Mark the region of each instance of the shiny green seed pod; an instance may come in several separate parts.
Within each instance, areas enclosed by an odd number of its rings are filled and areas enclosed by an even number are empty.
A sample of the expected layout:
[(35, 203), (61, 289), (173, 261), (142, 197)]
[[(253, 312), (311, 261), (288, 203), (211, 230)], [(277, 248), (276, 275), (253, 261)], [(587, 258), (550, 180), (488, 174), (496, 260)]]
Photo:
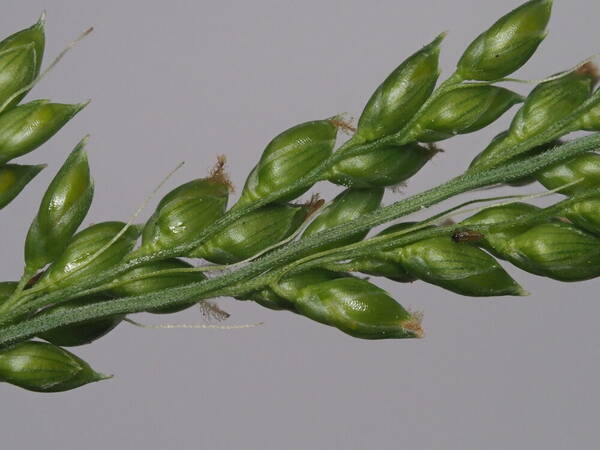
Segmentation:
[[(235, 207), (245, 206), (266, 197), (274, 194), (299, 180), (313, 170), (319, 167), (332, 153), (337, 134), (337, 127), (329, 120), (320, 120), (300, 124), (281, 133), (270, 142), (265, 149), (258, 163), (253, 169), (247, 179), (240, 198)], [(306, 192), (312, 186), (307, 186), (277, 199), (282, 202), (290, 201)]]
[(140, 233), (140, 226), (131, 226), (117, 239), (109, 247), (105, 248), (122, 230), (127, 224), (115, 221), (95, 224), (77, 233), (72, 239), (63, 253), (49, 268), (44, 275), (38, 282), (38, 286), (44, 286), (49, 285), (59, 287), (65, 287), (74, 283), (78, 280), (106, 270), (118, 264), (133, 248)]
[(423, 142), (432, 142), (446, 139), (458, 134), (471, 133), (487, 126), (496, 120), (514, 105), (523, 101), (519, 94), (504, 88), (488, 85), (471, 85), (467, 86), (460, 86), (447, 92), (431, 103), (423, 115), (417, 122), (412, 132), (415, 140)]
[(384, 252), (380, 252), (352, 260), (349, 264), (349, 271), (363, 273), (369, 275), (388, 278), (394, 281), (406, 283), (415, 281), (417, 278), (410, 274), (402, 265), (397, 263), (394, 258), (392, 258)]
[[(60, 327), (41, 334), (38, 337), (58, 346), (70, 347), (88, 344), (102, 337), (114, 329), (124, 319), (124, 315), (113, 316), (77, 324)], [(55, 305), (45, 309), (39, 316), (58, 312), (69, 313), (72, 309), (89, 304), (107, 300), (112, 297), (104, 295), (95, 295), (97, 296), (85, 297)]]
[(279, 281), (276, 288), (276, 292), (283, 297), (293, 299), (299, 296), (302, 289), (309, 286), (341, 278), (349, 277), (349, 275), (321, 269), (311, 269), (306, 271), (302, 272), (286, 277)]
[(600, 131), (600, 106), (597, 105), (582, 116), (577, 123), (576, 127), (580, 130), (589, 131)]
[(92, 382), (100, 381), (111, 377), (93, 371), (87, 363), (75, 355), (68, 351), (49, 343), (30, 341), (26, 341), (0, 351), (0, 380), (18, 386), (27, 390), (38, 392), (60, 392), (70, 390)]
[(209, 178), (197, 179), (182, 185), (168, 193), (159, 203), (153, 215), (145, 225), (142, 237), (142, 246), (139, 251), (143, 255), (166, 249), (192, 241), (206, 228), (223, 216), (226, 210), (230, 188), (228, 183), (218, 175)]
[(467, 296), (479, 297), (511, 295), (524, 295), (524, 291), (496, 261), (493, 257), (482, 250), (467, 243), (455, 243), (449, 236), (427, 239), (389, 251), (404, 268), (412, 275), (422, 280), (459, 294)]
[[(418, 279), (411, 274), (400, 264), (397, 261), (393, 254), (385, 251), (376, 251), (366, 255), (355, 259), (343, 265), (345, 270), (349, 272), (359, 272), (374, 276), (385, 277), (398, 282), (412, 282)], [(389, 234), (405, 230), (417, 224), (417, 222), (405, 222), (390, 226), (379, 233), (378, 236)]]
[(527, 97), (523, 106), (516, 114), (510, 126), (510, 135), (514, 142), (521, 142), (543, 132), (558, 121), (563, 119), (572, 113), (588, 99), (592, 89), (592, 79), (589, 75), (576, 72), (571, 72), (557, 79), (539, 84)]
[(342, 274), (319, 269), (312, 269), (285, 278), (273, 289), (267, 289), (251, 294), (245, 298), (253, 300), (265, 307), (278, 310), (289, 310), (325, 324), (333, 326), (352, 336), (365, 339), (406, 338), (422, 337), (423, 333), (420, 324), (420, 317), (407, 311), (386, 292), (365, 280)]
[(301, 290), (306, 286), (321, 283), (343, 277), (347, 277), (348, 275), (320, 269), (312, 269), (285, 277), (277, 285), (276, 291), (269, 287), (250, 293), (239, 300), (251, 300), (267, 308), (275, 310), (286, 310), (296, 312), (295, 305), (295, 301), (298, 297)]
[(12, 201), (25, 187), (46, 165), (39, 165), (35, 166), (27, 165), (20, 165), (10, 164), (8, 165), (0, 166), (0, 209), (2, 209)]
[(18, 284), (17, 282), (0, 282), (0, 305), (12, 295), (16, 288)]
[[(377, 209), (380, 207), (384, 191), (381, 187), (367, 190), (361, 189), (347, 189), (341, 193), (327, 206), (323, 209), (320, 213), (310, 224), (303, 233), (302, 237), (308, 237), (351, 221), (358, 219), (364, 215)], [(333, 241), (310, 251), (314, 253), (349, 244), (362, 240), (367, 235), (368, 231), (361, 231), (345, 238)]]
[(16, 107), (0, 115), (0, 165), (12, 159), (33, 151), (49, 139), (57, 132), (76, 114), (87, 105), (88, 102), (76, 105), (51, 103), (47, 100), (38, 100)]
[(40, 71), (45, 48), (45, 14), (43, 14), (35, 24), (28, 28), (19, 31), (9, 36), (0, 42), (0, 54), (6, 51), (21, 47), (25, 45), (32, 45), (35, 52), (35, 64), (38, 73)]
[(193, 251), (189, 256), (195, 258), (202, 258), (208, 261), (219, 264), (230, 264), (245, 260), (278, 243), (288, 237), (300, 227), (308, 215), (310, 207), (304, 205), (282, 204), (271, 204), (247, 214), (231, 225), (213, 236), (198, 248)]
[[(111, 289), (112, 294), (122, 297), (144, 295), (159, 291), (165, 289), (202, 281), (206, 279), (203, 273), (196, 271), (183, 271), (194, 267), (192, 265), (180, 259), (173, 258), (171, 259), (156, 261), (144, 264), (135, 268), (121, 276), (116, 281), (121, 283)], [(197, 302), (191, 302), (188, 304), (162, 307), (149, 310), (148, 312), (160, 314), (168, 314), (181, 311), (195, 304)]]
[(355, 137), (359, 141), (371, 141), (400, 131), (425, 102), (432, 92), (439, 76), (439, 59), (440, 45), (444, 35), (440, 36), (407, 59), (390, 74), (372, 95), (360, 117)]
[(561, 162), (553, 165), (536, 173), (536, 178), (542, 185), (548, 189), (555, 189), (578, 180), (578, 183), (560, 190), (560, 193), (569, 196), (582, 192), (588, 189), (596, 188), (600, 187), (600, 155), (593, 153), (584, 153), (571, 158), (565, 162)]
[[(408, 246), (380, 252), (374, 256), (389, 263), (394, 262), (400, 275), (400, 282), (409, 282), (420, 278), (426, 281), (458, 293), (471, 292), (463, 295), (479, 296), (498, 295), (513, 295), (511, 289), (514, 282), (509, 276), (506, 280), (503, 274), (503, 270), (498, 271), (494, 265), (495, 261), (485, 253), (470, 247), (466, 244), (457, 244), (449, 238), (434, 238), (420, 241)], [(379, 234), (386, 235), (402, 231), (414, 226), (417, 222), (404, 222), (388, 227)], [(484, 261), (483, 266), (478, 269), (469, 266), (468, 260), (471, 256)], [(443, 273), (442, 269), (436, 267), (448, 264), (453, 272)], [(496, 294), (482, 286), (487, 280), (495, 290)], [(403, 252), (406, 248), (406, 257), (409, 264), (405, 265)], [(371, 273), (380, 276), (388, 276), (384, 273)], [(429, 245), (433, 248), (429, 254)], [(450, 280), (444, 280), (445, 275)], [(478, 270), (482, 271), (480, 276)]]
[[(499, 135), (488, 147), (475, 158), (471, 165), (471, 169), (482, 169), (492, 167), (507, 149), (542, 133), (559, 121), (564, 119), (571, 114), (589, 98), (592, 86), (592, 78), (587, 74), (572, 72), (557, 79), (539, 84), (527, 97), (524, 104), (516, 114), (511, 123), (508, 133)], [(575, 129), (579, 126), (574, 122), (573, 128)]]
[(25, 244), (25, 263), (28, 271), (34, 272), (56, 259), (64, 250), (75, 232), (87, 214), (93, 198), (93, 184), (90, 174), (87, 156), (84, 150), (85, 139), (76, 146), (50, 184), (41, 202), (38, 212), (29, 229)]
[(550, 19), (552, 4), (552, 0), (532, 0), (515, 9), (501, 18), (487, 30), (477, 37), (469, 46), (458, 62), (457, 71), (463, 79), (488, 81), (502, 78), (514, 72), (526, 63), (534, 53), (546, 35), (546, 27)]
[(595, 196), (597, 197), (588, 198), (570, 205), (562, 212), (566, 218), (573, 222), (578, 227), (595, 234), (600, 234), (600, 196)]
[[(352, 268), (348, 271), (359, 272), (374, 276), (385, 277), (398, 282), (412, 282), (418, 279), (410, 273), (398, 262), (398, 258), (392, 253), (388, 251), (377, 251), (351, 261), (349, 264)], [(382, 236), (407, 230), (407, 229), (418, 224), (416, 222), (403, 222), (388, 227), (380, 232), (377, 236)]]
[(32, 83), (39, 73), (41, 66), (45, 44), (44, 23), (43, 17), (36, 24), (29, 28), (20, 31), (4, 39), (0, 44), (0, 109), (3, 105), (5, 110), (17, 104), (27, 93), (26, 88)]
[(387, 146), (368, 153), (341, 160), (328, 171), (328, 180), (333, 183), (349, 187), (362, 189), (395, 186), (407, 180), (415, 174), (436, 154), (437, 150), (427, 148), (413, 143), (402, 146)]
[(257, 291), (247, 294), (243, 297), (236, 297), (236, 299), (244, 301), (245, 300), (253, 301), (258, 304), (268, 309), (279, 311), (282, 310), (294, 311), (293, 303), (286, 299), (278, 295), (273, 291), (269, 289), (265, 289), (263, 290)]
[(23, 98), (23, 94), (19, 94), (23, 89), (30, 85), (36, 76), (35, 57), (35, 51), (33, 45), (25, 45), (0, 53), (0, 108), (5, 105), (5, 110), (14, 106)]
[[(470, 225), (489, 225), (498, 224), (498, 226), (486, 230), (482, 239), (476, 242), (477, 245), (483, 247), (498, 257), (505, 258), (510, 254), (510, 250), (507, 246), (508, 241), (512, 238), (525, 232), (532, 227), (532, 223), (512, 225), (508, 226), (508, 224), (540, 212), (540, 208), (526, 203), (516, 202), (505, 205), (489, 207), (462, 221), (459, 225), (467, 227)], [(541, 218), (535, 223), (541, 223), (546, 220)]]
[(557, 221), (538, 225), (531, 228), (527, 231), (512, 238), (507, 244), (510, 250), (510, 261), (522, 269), (532, 273), (562, 281), (580, 281), (594, 278), (600, 276), (600, 238), (579, 229), (571, 225)]
[(406, 310), (385, 291), (365, 280), (352, 277), (346, 277), (309, 285), (302, 289), (294, 300), (296, 312), (314, 320), (337, 328), (343, 332), (355, 337), (365, 339), (414, 338), (423, 336), (419, 318)]

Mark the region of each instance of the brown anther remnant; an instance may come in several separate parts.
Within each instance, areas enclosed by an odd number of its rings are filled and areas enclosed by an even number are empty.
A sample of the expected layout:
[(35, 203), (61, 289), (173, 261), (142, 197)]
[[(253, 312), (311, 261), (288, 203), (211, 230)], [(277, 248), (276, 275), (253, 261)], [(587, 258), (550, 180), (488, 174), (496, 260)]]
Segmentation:
[(469, 242), (478, 241), (484, 238), (484, 234), (476, 231), (464, 229), (458, 229), (453, 232), (452, 236), (452, 240), (456, 243)]
[(343, 132), (348, 135), (352, 135), (356, 132), (356, 128), (352, 124), (352, 119), (347, 120), (342, 116), (336, 116), (328, 120), (330, 123)]
[(411, 318), (409, 321), (402, 323), (402, 328), (415, 334), (415, 338), (424, 338), (424, 331), (422, 327), (423, 313), (419, 311), (407, 311), (411, 314)]
[(592, 79), (594, 87), (600, 80), (600, 71), (598, 67), (591, 61), (586, 63), (577, 69), (575, 73), (582, 75), (587, 76)]
[(325, 203), (325, 200), (320, 198), (320, 194), (316, 193), (312, 195), (310, 199), (304, 206), (308, 207), (307, 218), (307, 219), (314, 215)]
[(426, 145), (426, 146), (430, 156), (430, 158), (432, 158), (438, 154), (441, 153), (446, 152), (435, 144), (434, 143), (430, 143)]
[(217, 155), (217, 161), (211, 170), (209, 174), (209, 178), (213, 181), (220, 184), (226, 185), (230, 192), (235, 192), (235, 189), (230, 179), (228, 174), (225, 169), (227, 161), (226, 155)]
[(202, 301), (197, 305), (199, 305), (202, 315), (207, 321), (215, 320), (221, 322), (229, 318), (230, 314), (225, 311), (220, 309), (218, 305), (210, 301)]

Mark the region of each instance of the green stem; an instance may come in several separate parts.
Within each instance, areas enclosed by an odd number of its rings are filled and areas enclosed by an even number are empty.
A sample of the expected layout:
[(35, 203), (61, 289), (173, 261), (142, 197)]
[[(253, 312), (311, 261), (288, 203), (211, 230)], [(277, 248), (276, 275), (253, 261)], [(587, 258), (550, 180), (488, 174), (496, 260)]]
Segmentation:
[(34, 276), (35, 272), (25, 270), (19, 281), (17, 286), (14, 291), (9, 298), (0, 305), (0, 316), (5, 314), (16, 306), (21, 298), (25, 288), (29, 280)]
[[(254, 291), (265, 285), (276, 283), (284, 276), (303, 271), (316, 267), (337, 271), (353, 271), (353, 262), (343, 263), (337, 263), (341, 261), (361, 257), (375, 252), (384, 251), (400, 247), (429, 238), (444, 236), (449, 236), (461, 225), (440, 226), (433, 228), (423, 229), (424, 224), (432, 223), (432, 218), (419, 223), (414, 227), (409, 228), (393, 233), (375, 236), (360, 242), (340, 247), (332, 251), (325, 251), (313, 255), (302, 264), (293, 263), (272, 272), (269, 272), (249, 281), (229, 288), (211, 292), (211, 296), (238, 296), (245, 293)], [(537, 223), (541, 220), (548, 219), (558, 216), (572, 205), (590, 198), (600, 196), (600, 188), (595, 188), (579, 194), (543, 209), (533, 214), (524, 215), (510, 222), (506, 222), (490, 224), (473, 224), (468, 226), (469, 230), (485, 233), (492, 229), (500, 229), (526, 225), (530, 223)]]
[[(202, 283), (169, 289), (149, 295), (117, 299), (110, 301), (97, 303), (75, 308), (68, 313), (57, 312), (36, 317), (20, 324), (10, 326), (0, 331), (0, 346), (5, 346), (50, 330), (57, 327), (93, 319), (97, 319), (118, 314), (127, 314), (144, 311), (153, 308), (162, 307), (175, 304), (173, 298), (181, 298), (186, 299), (193, 298), (197, 301), (218, 296), (238, 296), (265, 287), (274, 282), (286, 271), (285, 267), (242, 283), (235, 283), (220, 289), (214, 287), (217, 280), (211, 280)], [(401, 246), (432, 237), (447, 236), (454, 230), (454, 225), (423, 230), (397, 237), (377, 246), (379, 250)], [(299, 271), (314, 267), (330, 264), (336, 260), (360, 256), (371, 250), (370, 246), (364, 246), (360, 249), (354, 248), (323, 260), (312, 261), (303, 267), (294, 271)], [(516, 221), (505, 225), (509, 226), (523, 225), (529, 222), (533, 223), (543, 217), (550, 217), (571, 202), (582, 200), (578, 199), (569, 199), (533, 215), (526, 216)], [(491, 228), (501, 227), (503, 224), (483, 224), (470, 227), (475, 230), (484, 232)], [(594, 192), (596, 196), (599, 189)]]
[[(407, 244), (406, 234), (416, 238), (408, 243), (434, 237), (451, 235), (461, 224), (442, 227), (439, 227), (412, 232), (408, 229), (386, 235), (377, 236), (358, 243), (339, 248), (335, 254), (328, 254), (324, 252), (312, 259), (294, 268), (291, 272), (304, 271), (314, 267), (327, 268), (334, 271), (333, 267), (349, 267), (343, 270), (351, 270), (352, 262), (337, 264), (337, 261), (347, 260), (366, 255), (373, 251), (383, 251), (399, 247)], [(512, 227), (525, 225), (529, 223), (535, 223), (543, 219), (549, 219), (558, 215), (566, 208), (589, 197), (600, 195), (600, 187), (573, 197), (543, 209), (536, 213), (523, 216), (513, 221), (490, 224), (475, 224), (467, 226), (469, 230), (484, 233), (492, 229), (504, 229)], [(286, 273), (288, 268), (281, 270)]]
[[(249, 280), (291, 263), (301, 256), (319, 247), (325, 243), (337, 240), (418, 211), (456, 195), (478, 188), (517, 179), (535, 172), (543, 168), (581, 153), (600, 147), (600, 134), (584, 137), (523, 161), (512, 163), (498, 168), (480, 172), (468, 173), (453, 179), (442, 185), (375, 211), (356, 220), (289, 244), (244, 267), (222, 276), (180, 287), (171, 288), (147, 295), (117, 299), (105, 302), (75, 308), (67, 313), (58, 312), (32, 318), (4, 328), (0, 331), (0, 347), (26, 339), (48, 330), (61, 326), (118, 314), (125, 314), (144, 311), (156, 307), (183, 304), (190, 301), (204, 299), (208, 293), (217, 293), (224, 290), (233, 291)], [(35, 301), (39, 303), (35, 309), (61, 299), (56, 293), (52, 293)], [(77, 295), (82, 289), (78, 287), (63, 290), (63, 297)], [(15, 311), (18, 315), (23, 312)]]
[[(392, 137), (388, 137), (368, 143), (355, 144), (349, 141), (341, 147), (323, 164), (289, 186), (249, 205), (229, 210), (226, 214), (201, 232), (194, 240), (150, 254), (141, 255), (134, 252), (122, 263), (104, 272), (83, 278), (77, 283), (67, 288), (56, 290), (50, 294), (54, 300), (66, 300), (73, 298), (73, 294), (86, 289), (96, 287), (113, 280), (124, 273), (140, 265), (156, 261), (185, 255), (200, 245), (214, 234), (232, 224), (245, 215), (267, 204), (275, 202), (279, 199), (303, 187), (312, 185), (321, 180), (328, 169), (343, 159), (374, 151), (392, 142)], [(18, 299), (18, 303), (29, 303), (30, 298), (41, 292), (33, 289), (25, 292)], [(0, 315), (0, 325), (4, 324), (9, 321), (12, 314)]]

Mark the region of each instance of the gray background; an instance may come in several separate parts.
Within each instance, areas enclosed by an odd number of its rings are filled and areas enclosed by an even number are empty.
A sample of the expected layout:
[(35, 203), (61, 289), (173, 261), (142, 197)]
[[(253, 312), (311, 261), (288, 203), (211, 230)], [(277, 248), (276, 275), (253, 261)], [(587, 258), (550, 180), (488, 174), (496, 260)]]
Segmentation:
[[(1, 384), (0, 446), (4, 449), (279, 449), (585, 449), (597, 447), (599, 356), (597, 281), (569, 285), (533, 277), (512, 268), (510, 273), (534, 294), (526, 298), (468, 299), (419, 282), (404, 286), (381, 281), (403, 304), (425, 311), (426, 340), (364, 342), (295, 316), (225, 299), (219, 304), (232, 314), (231, 324), (265, 321), (265, 326), (247, 330), (141, 330), (124, 324), (98, 343), (74, 350), (99, 370), (117, 374), (114, 379), (63, 394), (38, 395)], [(18, 278), (22, 263), (22, 242), (42, 192), (68, 151), (87, 132), (93, 135), (88, 149), (97, 188), (93, 208), (86, 222), (127, 218), (166, 173), (181, 160), (188, 162), (167, 188), (205, 174), (219, 153), (228, 154), (232, 176), (238, 188), (270, 137), (293, 124), (342, 112), (358, 114), (371, 91), (400, 61), (443, 30), (450, 30), (441, 58), (446, 76), (470, 40), (520, 1), (443, 0), (402, 1), (129, 1), (3, 0), (0, 29), (4, 36), (33, 22), (44, 8), (48, 13), (46, 62), (88, 25), (97, 27), (29, 96), (72, 102), (93, 98), (93, 103), (43, 148), (21, 160), (51, 164), (2, 215), (0, 274), (4, 280)], [(597, 26), (600, 3), (590, 0), (557, 0), (549, 37), (519, 77), (539, 78), (571, 66), (600, 49)], [(434, 160), (400, 193), (388, 193), (387, 203), (440, 182), (459, 172), (494, 134), (506, 127), (510, 114), (488, 129), (443, 143), (446, 152)], [(143, 318), (153, 322), (201, 322), (201, 315), (194, 309), (177, 316)], [(316, 188), (328, 196), (336, 191), (324, 185)], [(528, 86), (514, 86), (524, 93)]]

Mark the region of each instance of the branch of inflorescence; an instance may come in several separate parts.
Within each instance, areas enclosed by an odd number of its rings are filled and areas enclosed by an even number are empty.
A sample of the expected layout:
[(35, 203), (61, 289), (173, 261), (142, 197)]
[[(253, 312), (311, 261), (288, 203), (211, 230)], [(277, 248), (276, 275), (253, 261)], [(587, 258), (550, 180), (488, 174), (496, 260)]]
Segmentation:
[[(321, 165), (288, 187), (245, 207), (233, 208), (213, 224), (206, 229), (192, 242), (177, 246), (148, 255), (141, 255), (135, 252), (131, 254), (126, 262), (102, 274), (82, 280), (78, 285), (83, 287), (100, 286), (131, 269), (142, 264), (183, 254), (196, 247), (209, 238), (216, 232), (233, 223), (243, 216), (269, 203), (276, 201), (299, 188), (312, 185), (325, 179), (327, 171), (337, 163), (344, 159), (374, 151), (391, 144), (399, 145), (410, 141), (414, 125), (425, 112), (430, 104), (445, 93), (455, 88), (462, 80), (455, 72), (437, 88), (421, 108), (403, 128), (395, 134), (381, 138), (372, 142), (357, 142), (353, 139), (348, 140)], [(34, 274), (25, 272), (21, 278), (19, 285), (9, 300), (0, 305), (0, 324), (4, 323), (3, 317), (17, 317), (9, 314), (31, 298), (47, 293), (48, 289), (41, 291), (37, 289), (31, 289), (27, 292), (23, 292), (24, 286)], [(66, 301), (72, 298), (62, 291), (56, 289), (56, 295), (62, 295), (62, 300)], [(444, 32), (438, 39), (444, 38)]]
[[(600, 147), (600, 134), (594, 134), (566, 143), (540, 155), (492, 169), (466, 173), (430, 190), (405, 199), (366, 215), (359, 220), (347, 223), (302, 240), (290, 243), (239, 269), (208, 280), (181, 287), (167, 289), (149, 295), (117, 299), (84, 306), (72, 310), (67, 314), (59, 312), (40, 316), (7, 326), (0, 330), (0, 346), (10, 344), (60, 326), (113, 315), (139, 312), (159, 306), (174, 305), (221, 295), (232, 295), (252, 288), (261, 287), (257, 283), (267, 285), (281, 269), (312, 250), (328, 242), (343, 238), (359, 231), (364, 231), (426, 208), (452, 197), (471, 190), (517, 179), (574, 156)], [(7, 325), (9, 317), (21, 317), (46, 305), (85, 295), (87, 290), (101, 283), (85, 285), (85, 280), (78, 285), (33, 299), (21, 308), (4, 317), (3, 325)], [(449, 232), (450, 228), (441, 227), (434, 230), (426, 230), (406, 236), (400, 236), (397, 241), (386, 241), (384, 245), (402, 245), (416, 238), (420, 239)], [(108, 271), (95, 277), (107, 280), (114, 278), (114, 271)], [(333, 259), (348, 257), (348, 252), (341, 248), (339, 254), (331, 255)], [(133, 266), (131, 261), (121, 267), (129, 267)], [(368, 239), (363, 250), (369, 249)], [(590, 191), (586, 195), (598, 194)]]
[[(11, 322), (22, 314), (20, 306), (25, 305), (28, 312), (45, 305), (66, 301), (89, 292), (90, 288), (98, 288), (104, 284), (112, 282), (115, 278), (133, 268), (148, 262), (184, 255), (201, 244), (215, 233), (233, 223), (243, 216), (300, 188), (309, 186), (324, 179), (328, 170), (343, 159), (368, 153), (391, 144), (399, 145), (410, 141), (414, 125), (427, 110), (429, 104), (452, 89), (461, 88), (461, 78), (455, 72), (437, 88), (432, 95), (403, 129), (394, 134), (369, 143), (355, 142), (353, 138), (346, 142), (320, 166), (287, 187), (250, 205), (231, 209), (221, 218), (201, 232), (194, 241), (148, 255), (139, 255), (134, 251), (125, 262), (102, 273), (81, 280), (77, 284), (65, 289), (57, 289), (52, 292), (32, 290), (22, 292), (17, 290), (13, 298), (0, 307), (0, 325)], [(574, 118), (600, 101), (600, 93), (593, 96), (575, 112), (553, 126), (548, 131), (523, 142), (511, 149), (507, 149), (506, 153), (514, 156), (522, 154), (543, 142), (547, 142), (557, 135), (568, 133)], [(479, 170), (470, 170), (470, 175), (476, 175)], [(29, 274), (25, 274), (22, 281), (30, 278)], [(42, 296), (39, 300), (31, 301), (31, 298)], [(507, 162), (501, 159), (498, 164)], [(430, 206), (424, 203), (423, 207)]]

